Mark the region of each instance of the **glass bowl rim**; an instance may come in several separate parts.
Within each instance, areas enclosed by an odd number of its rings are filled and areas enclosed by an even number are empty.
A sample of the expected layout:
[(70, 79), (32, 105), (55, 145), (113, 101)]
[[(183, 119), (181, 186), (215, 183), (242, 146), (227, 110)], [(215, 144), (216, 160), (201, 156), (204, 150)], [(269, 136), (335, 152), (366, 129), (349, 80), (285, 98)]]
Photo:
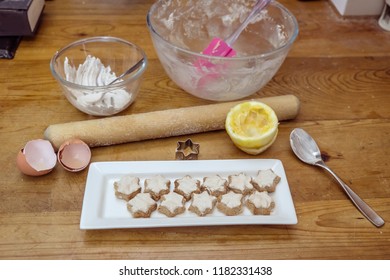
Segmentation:
[(284, 12), (291, 20), (293, 24), (293, 31), (292, 35), (286, 43), (279, 47), (275, 49), (261, 54), (237, 57), (218, 57), (204, 54), (186, 49), (179, 46), (174, 45), (170, 42), (164, 38), (156, 31), (151, 22), (150, 17), (151, 14), (157, 6), (162, 0), (158, 0), (152, 5), (147, 14), (147, 26), (150, 31), (152, 35), (156, 35), (159, 39), (163, 41), (170, 46), (184, 53), (197, 57), (207, 59), (230, 61), (236, 61), (252, 59), (257, 59), (267, 57), (282, 51), (282, 50), (287, 49), (291, 46), (296, 39), (298, 35), (299, 31), (299, 26), (296, 17), (285, 7), (277, 1), (271, 1), (269, 5), (275, 6)]

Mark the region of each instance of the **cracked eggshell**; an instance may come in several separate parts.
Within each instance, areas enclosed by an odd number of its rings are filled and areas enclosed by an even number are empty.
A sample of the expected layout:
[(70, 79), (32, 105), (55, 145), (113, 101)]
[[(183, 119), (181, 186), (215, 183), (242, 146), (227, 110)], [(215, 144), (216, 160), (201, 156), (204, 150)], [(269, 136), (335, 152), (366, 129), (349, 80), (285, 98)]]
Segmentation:
[(40, 139), (35, 139), (37, 140), (32, 140), (27, 143), (24, 148), (19, 151), (16, 162), (19, 169), (23, 174), (31, 176), (41, 176), (46, 174), (53, 170), (56, 164), (56, 155), (52, 145), (49, 141)]
[(57, 155), (58, 161), (62, 166), (65, 169), (72, 172), (76, 172), (80, 171), (84, 169), (89, 165), (91, 158), (91, 151), (89, 147), (86, 143), (81, 140), (77, 139), (72, 139), (63, 143), (59, 148)]

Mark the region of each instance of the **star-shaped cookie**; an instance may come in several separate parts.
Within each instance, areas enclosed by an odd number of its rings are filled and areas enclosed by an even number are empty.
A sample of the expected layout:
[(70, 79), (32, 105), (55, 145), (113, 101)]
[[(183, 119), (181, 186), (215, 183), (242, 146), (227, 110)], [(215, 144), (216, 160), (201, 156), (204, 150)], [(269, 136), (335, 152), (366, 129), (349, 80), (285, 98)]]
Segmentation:
[(171, 193), (166, 194), (161, 197), (161, 203), (158, 208), (158, 211), (163, 214), (169, 217), (173, 217), (184, 212), (186, 210), (184, 206), (185, 201), (186, 201), (184, 197), (183, 196), (179, 194), (174, 192), (169, 192)]
[(212, 212), (215, 206), (217, 198), (211, 195), (205, 190), (199, 194), (195, 193), (192, 196), (192, 200), (191, 204), (188, 209), (190, 211), (197, 214), (199, 216), (204, 216)]

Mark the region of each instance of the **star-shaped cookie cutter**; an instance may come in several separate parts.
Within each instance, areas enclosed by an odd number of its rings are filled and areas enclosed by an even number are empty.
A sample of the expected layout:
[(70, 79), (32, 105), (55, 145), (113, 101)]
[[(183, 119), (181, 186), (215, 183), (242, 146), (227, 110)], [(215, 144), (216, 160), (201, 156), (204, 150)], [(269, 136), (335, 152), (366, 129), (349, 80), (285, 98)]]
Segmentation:
[(178, 160), (194, 160), (198, 159), (198, 157), (200, 146), (199, 144), (195, 143), (190, 139), (185, 140), (187, 141), (177, 141), (176, 158)]

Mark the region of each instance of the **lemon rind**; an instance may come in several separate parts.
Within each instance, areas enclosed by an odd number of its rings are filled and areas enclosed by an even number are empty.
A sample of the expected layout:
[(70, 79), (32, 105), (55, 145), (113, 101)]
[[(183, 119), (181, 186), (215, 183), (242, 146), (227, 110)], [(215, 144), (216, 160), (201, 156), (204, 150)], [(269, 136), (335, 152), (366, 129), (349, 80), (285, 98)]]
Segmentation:
[[(278, 127), (279, 123), (276, 114), (271, 107), (261, 102), (255, 101), (248, 101), (235, 106), (229, 112), (226, 119), (225, 126), (227, 132), (231, 139), (235, 145), (245, 149), (252, 150), (250, 149), (256, 150), (260, 149), (265, 146), (274, 141), (276, 137), (278, 131)], [(244, 105), (249, 104), (250, 106), (251, 102), (255, 106), (261, 106), (266, 112), (270, 117), (273, 122), (271, 126), (272, 128), (268, 131), (259, 137), (248, 137), (242, 136), (236, 133), (232, 129), (228, 124), (228, 120), (231, 119), (231, 115), (240, 110)]]
[(277, 131), (273, 139), (267, 144), (263, 146), (256, 148), (250, 148), (237, 145), (236, 146), (236, 147), (245, 152), (252, 155), (257, 155), (263, 152), (269, 148), (275, 141), (277, 137), (278, 133), (278, 131)]

